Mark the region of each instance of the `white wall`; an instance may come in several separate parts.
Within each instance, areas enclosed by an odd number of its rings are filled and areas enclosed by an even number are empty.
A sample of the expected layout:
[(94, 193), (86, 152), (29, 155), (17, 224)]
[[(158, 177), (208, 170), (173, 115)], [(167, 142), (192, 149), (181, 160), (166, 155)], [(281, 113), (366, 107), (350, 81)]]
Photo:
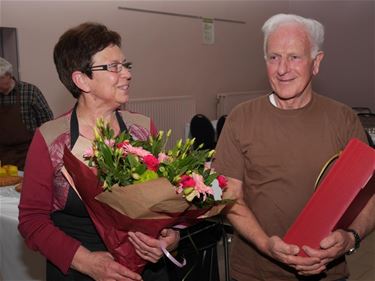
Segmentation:
[[(319, 77), (315, 81), (317, 91), (353, 106), (368, 106), (375, 110), (374, 53), (374, 16), (375, 10), (373, 1), (203, 1), (31, 1), (3, 0), (0, 4), (0, 25), (18, 28), (20, 67), (21, 79), (35, 84), (41, 88), (56, 115), (63, 113), (71, 107), (74, 100), (59, 81), (53, 63), (52, 54), (54, 45), (65, 30), (84, 21), (98, 21), (119, 32), (123, 38), (123, 48), (127, 57), (134, 63), (133, 79), (131, 89), (131, 96), (138, 97), (193, 95), (197, 101), (197, 111), (214, 118), (216, 111), (216, 94), (220, 92), (252, 90), (268, 88), (263, 58), (261, 26), (268, 17), (278, 12), (291, 12), (316, 18), (326, 25), (326, 57), (323, 63)], [(202, 45), (201, 20), (163, 15), (118, 10), (119, 6), (188, 14), (208, 17), (225, 18), (246, 21), (245, 25), (219, 22), (215, 22), (216, 40), (215, 45)]]
[(291, 12), (295, 13), (299, 13), (309, 17), (315, 17), (325, 25), (326, 36), (325, 45), (325, 58), (321, 67), (321, 72), (315, 84), (317, 91), (353, 106), (360, 106), (369, 105), (374, 109), (375, 102), (374, 77), (374, 29), (375, 25), (374, 18), (374, 1), (325, 1), (323, 5), (318, 5), (323, 2), (311, 1), (294, 1), (291, 5)]

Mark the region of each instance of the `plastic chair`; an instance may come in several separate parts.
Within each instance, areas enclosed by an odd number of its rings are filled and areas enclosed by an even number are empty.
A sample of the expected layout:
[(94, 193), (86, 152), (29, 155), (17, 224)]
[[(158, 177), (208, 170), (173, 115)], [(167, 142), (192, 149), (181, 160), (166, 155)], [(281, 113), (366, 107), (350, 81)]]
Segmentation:
[(362, 124), (365, 129), (372, 128), (374, 128), (375, 126), (375, 113), (358, 113), (357, 115), (359, 118)]
[(223, 115), (218, 119), (216, 127), (217, 141), (218, 141), (222, 130), (227, 117), (227, 115)]
[(194, 138), (195, 138), (194, 148), (197, 148), (199, 145), (203, 144), (202, 149), (210, 149), (208, 150), (214, 149), (216, 144), (215, 141), (215, 130), (211, 122), (205, 115), (201, 114), (197, 114), (191, 119), (190, 126), (190, 135)]
[(352, 108), (357, 114), (360, 113), (372, 113), (371, 109), (367, 107), (352, 107)]
[(357, 114), (362, 124), (365, 129), (365, 132), (369, 143), (371, 147), (375, 148), (375, 145), (372, 137), (373, 137), (375, 130), (375, 113), (359, 113)]
[[(224, 238), (225, 229), (222, 223), (208, 220), (204, 220), (197, 224), (180, 231), (181, 237), (179, 245), (177, 249), (177, 256), (180, 261), (184, 257), (188, 263), (183, 268), (179, 268), (170, 262), (167, 263), (169, 276), (169, 281), (195, 281), (199, 280), (212, 281), (216, 281), (220, 280), (217, 246), (218, 242)], [(225, 265), (225, 281), (229, 281), (229, 272), (227, 272), (227, 265)], [(226, 260), (229, 257), (225, 256)]]
[(373, 140), (372, 139), (371, 135), (370, 134), (366, 129), (365, 131), (367, 138), (367, 140), (370, 146), (374, 148), (375, 148), (375, 144)]

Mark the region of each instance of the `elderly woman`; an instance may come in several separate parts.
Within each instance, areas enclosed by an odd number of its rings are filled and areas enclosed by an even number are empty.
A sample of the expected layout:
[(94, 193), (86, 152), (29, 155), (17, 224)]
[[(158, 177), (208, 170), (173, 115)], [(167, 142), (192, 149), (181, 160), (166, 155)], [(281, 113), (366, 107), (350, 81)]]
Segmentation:
[[(64, 146), (74, 149), (83, 141), (90, 141), (94, 139), (93, 129), (98, 118), (104, 119), (117, 134), (127, 129), (137, 139), (147, 137), (155, 132), (150, 119), (142, 115), (119, 110), (120, 106), (128, 101), (128, 93), (131, 77), (131, 66), (121, 49), (121, 39), (118, 33), (108, 30), (104, 25), (93, 23), (84, 23), (65, 32), (60, 38), (54, 49), (54, 61), (61, 81), (78, 101), (70, 112), (45, 124), (35, 132), (26, 163), (24, 180), (19, 209), (19, 230), (29, 247), (40, 252), (47, 258), (47, 280), (55, 281), (64, 280), (143, 280), (140, 275), (131, 271), (126, 267), (116, 262), (108, 252), (82, 202), (62, 174), (62, 159)], [(164, 228), (158, 240), (141, 233), (129, 233), (139, 255), (146, 260), (155, 263), (163, 254), (158, 246), (161, 239), (170, 248), (174, 247), (180, 238), (178, 232)], [(145, 280), (157, 280), (157, 278), (148, 273), (146, 268), (144, 275)]]

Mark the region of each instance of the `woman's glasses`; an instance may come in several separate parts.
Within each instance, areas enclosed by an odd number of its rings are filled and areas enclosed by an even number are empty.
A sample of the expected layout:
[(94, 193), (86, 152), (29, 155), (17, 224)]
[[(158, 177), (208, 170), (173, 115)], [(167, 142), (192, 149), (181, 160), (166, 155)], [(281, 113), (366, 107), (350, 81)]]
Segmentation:
[(124, 62), (120, 63), (116, 62), (117, 63), (113, 63), (105, 65), (101, 65), (93, 66), (89, 67), (89, 70), (94, 71), (108, 71), (117, 73), (121, 72), (125, 67), (127, 70), (131, 70), (133, 65), (132, 64), (131, 62)]

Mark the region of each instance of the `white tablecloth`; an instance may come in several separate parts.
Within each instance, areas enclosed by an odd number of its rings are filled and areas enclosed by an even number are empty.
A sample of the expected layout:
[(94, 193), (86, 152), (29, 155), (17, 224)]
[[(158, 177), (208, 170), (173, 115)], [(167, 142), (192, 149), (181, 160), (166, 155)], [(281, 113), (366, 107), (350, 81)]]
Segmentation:
[(39, 253), (32, 251), (26, 247), (23, 239), (20, 235), (17, 228), (18, 224), (18, 213), (19, 193), (15, 191), (13, 186), (8, 187), (0, 187), (0, 280), (7, 281), (15, 280), (20, 281), (45, 280), (45, 260)]

